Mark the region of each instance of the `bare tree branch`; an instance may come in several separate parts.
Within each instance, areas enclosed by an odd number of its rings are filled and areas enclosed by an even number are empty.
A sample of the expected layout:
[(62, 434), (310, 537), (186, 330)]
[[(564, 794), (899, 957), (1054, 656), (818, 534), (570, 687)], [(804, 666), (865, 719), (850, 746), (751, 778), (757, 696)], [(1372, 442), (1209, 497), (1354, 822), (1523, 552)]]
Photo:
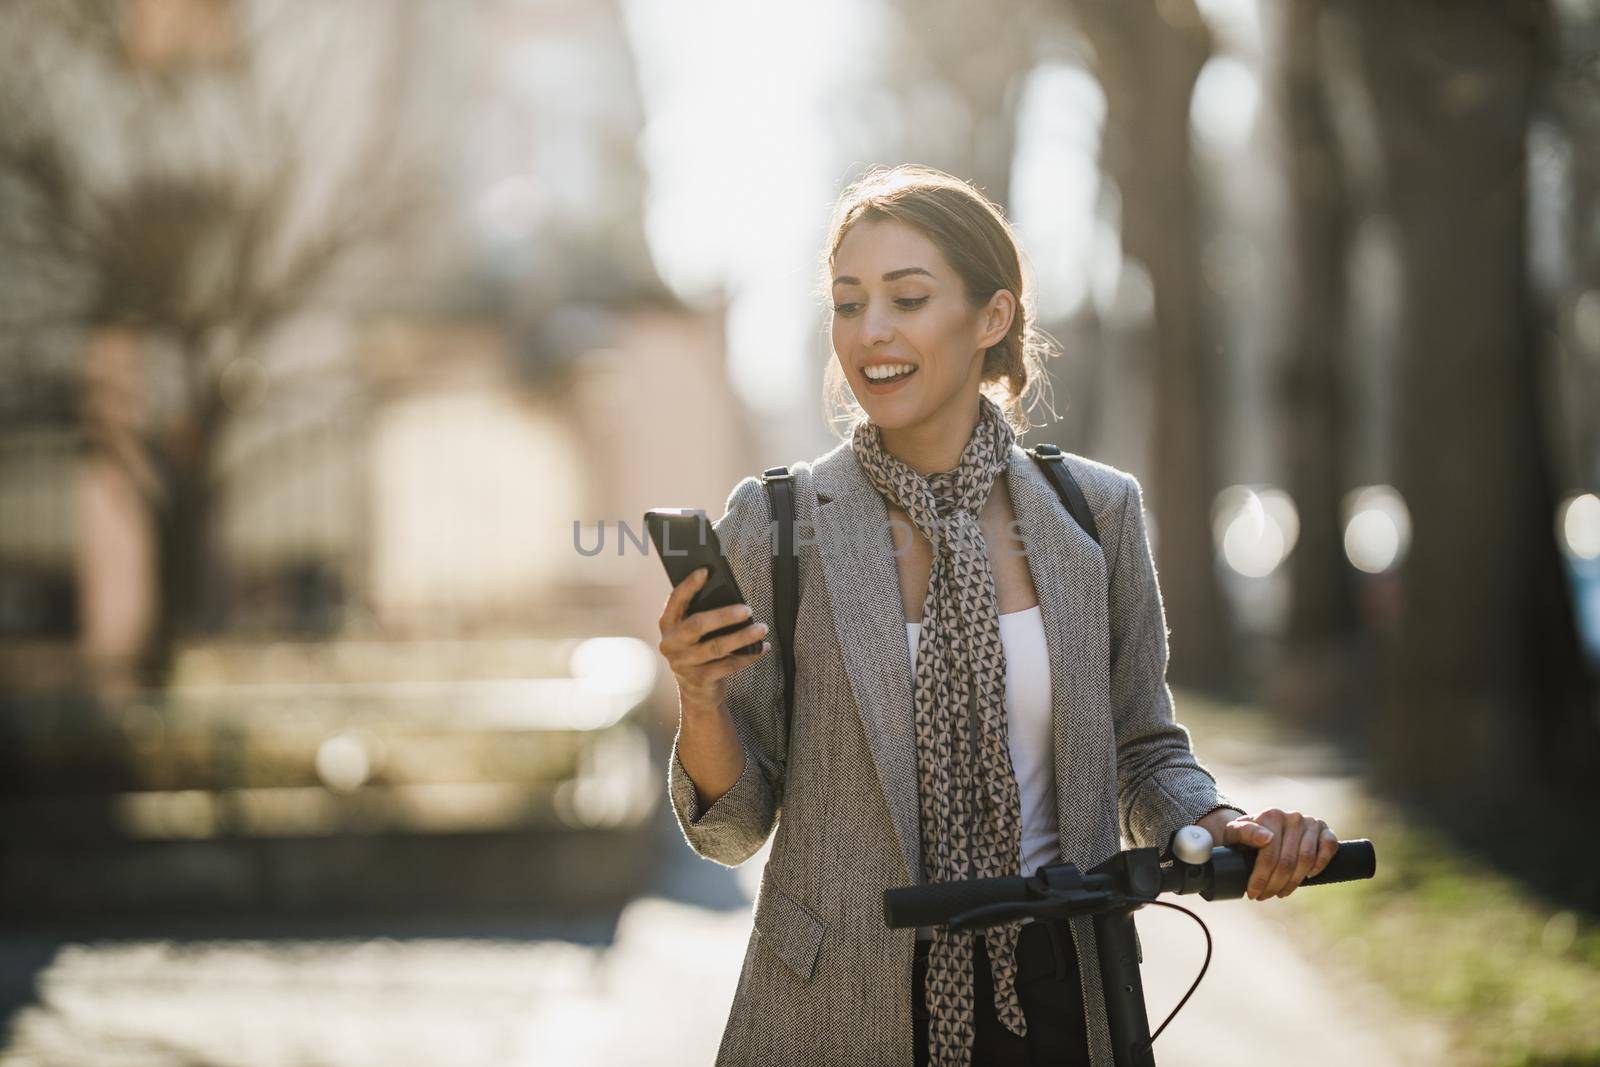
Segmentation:
[[(32, 366), (27, 331), (76, 322), (88, 331), (124, 324), (165, 346), (164, 372), (175, 402), (157, 406), (127, 391), (147, 389), (158, 367), (151, 361), (137, 387), (84, 377), (76, 391), (84, 402), (55, 416), (79, 429), (87, 446), (114, 460), (141, 494), (161, 535), (161, 588), (168, 597), (197, 596), (212, 503), (222, 478), (221, 445), (235, 416), (223, 383), (230, 361), (264, 351), (277, 327), (331, 294), (347, 270), (426, 215), (428, 160), (413, 146), (415, 95), (410, 88), (418, 43), (419, 2), (370, 8), (297, 7), (295, 20), (241, 15), (248, 28), (225, 57), (166, 68), (131, 50), (106, 0), (19, 2), (0, 9), (0, 69), (0, 206), (0, 277), (0, 320), (17, 331), (21, 370)], [(170, 642), (194, 605), (163, 602), (159, 638)], [(329, 137), (325, 119), (343, 107), (359, 126)]]

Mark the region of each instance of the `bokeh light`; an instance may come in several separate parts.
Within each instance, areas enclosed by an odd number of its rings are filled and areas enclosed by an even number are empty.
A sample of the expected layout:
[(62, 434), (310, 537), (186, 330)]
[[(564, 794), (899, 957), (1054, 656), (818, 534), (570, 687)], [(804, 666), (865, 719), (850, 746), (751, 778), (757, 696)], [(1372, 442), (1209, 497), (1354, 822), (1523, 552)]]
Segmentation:
[(1272, 573), (1287, 557), (1298, 537), (1299, 525), (1298, 513), (1291, 498), (1283, 490), (1234, 485), (1219, 493), (1213, 511), (1213, 537), (1225, 562), (1234, 572), (1247, 577), (1264, 577)]
[(1584, 493), (1572, 497), (1561, 503), (1559, 520), (1560, 540), (1563, 549), (1579, 560), (1594, 560), (1600, 557), (1600, 497), (1592, 493)]
[(578, 644), (571, 655), (569, 669), (584, 689), (620, 698), (625, 702), (640, 700), (653, 686), (658, 668), (657, 652), (641, 640), (630, 637), (597, 637), (584, 640)]
[(328, 738), (319, 745), (315, 759), (316, 770), (319, 778), (327, 788), (336, 792), (349, 793), (356, 791), (368, 780), (373, 770), (373, 760), (366, 741), (359, 733), (345, 731)]
[(1409, 512), (1399, 492), (1390, 485), (1373, 485), (1356, 490), (1346, 496), (1344, 506), (1345, 522), (1343, 539), (1346, 556), (1357, 569), (1372, 574), (1378, 574), (1397, 566), (1403, 559), (1410, 542), (1411, 526)]

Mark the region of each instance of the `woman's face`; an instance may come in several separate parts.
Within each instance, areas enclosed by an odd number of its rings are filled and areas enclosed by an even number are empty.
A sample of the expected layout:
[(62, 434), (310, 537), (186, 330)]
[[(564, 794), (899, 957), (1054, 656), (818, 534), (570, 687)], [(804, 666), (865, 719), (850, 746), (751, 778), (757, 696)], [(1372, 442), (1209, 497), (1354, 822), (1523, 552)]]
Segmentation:
[[(1001, 289), (984, 309), (974, 309), (959, 277), (932, 241), (915, 229), (898, 221), (877, 219), (858, 222), (847, 231), (833, 258), (831, 344), (853, 393), (868, 417), (885, 429), (900, 429), (919, 424), (978, 397), (984, 349), (1002, 339), (1011, 325), (1010, 292)], [(877, 382), (866, 372), (910, 367), (909, 374)]]

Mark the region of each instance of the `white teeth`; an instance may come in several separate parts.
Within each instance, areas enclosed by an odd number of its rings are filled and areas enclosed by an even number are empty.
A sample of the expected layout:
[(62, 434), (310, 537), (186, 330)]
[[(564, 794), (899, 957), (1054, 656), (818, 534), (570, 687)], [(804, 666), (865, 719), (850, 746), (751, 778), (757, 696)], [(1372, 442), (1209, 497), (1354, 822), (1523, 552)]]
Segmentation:
[(870, 380), (880, 380), (915, 369), (912, 364), (901, 364), (897, 365), (879, 365), (863, 368), (863, 372)]

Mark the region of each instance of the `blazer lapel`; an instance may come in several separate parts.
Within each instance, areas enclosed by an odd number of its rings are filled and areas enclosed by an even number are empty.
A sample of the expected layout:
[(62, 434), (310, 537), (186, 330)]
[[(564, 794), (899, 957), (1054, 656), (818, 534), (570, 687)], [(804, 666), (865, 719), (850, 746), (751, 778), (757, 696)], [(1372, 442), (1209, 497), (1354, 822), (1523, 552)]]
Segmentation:
[(847, 441), (813, 464), (813, 479), (818, 496), (816, 537), (822, 559), (838, 640), (872, 755), (904, 857), (910, 884), (922, 883), (920, 824), (921, 820), (911, 666), (905, 614), (886, 505), (857, 462)]
[[(904, 607), (885, 502), (859, 466), (847, 441), (813, 463), (813, 482), (817, 493), (816, 536), (844, 663), (912, 883), (922, 883), (919, 786), (911, 666)], [(1105, 683), (1104, 672), (1074, 667), (1108, 660), (1106, 620), (1106, 567), (1102, 550), (1072, 519), (1034, 460), (1015, 443), (1007, 467), (1007, 481), (1040, 605), (1050, 662), (1056, 795), (1063, 859), (1081, 864), (1102, 859), (1102, 836), (1093, 819), (1081, 817), (1080, 783), (1101, 780), (1085, 762), (1106, 751), (1105, 694), (1096, 693), (1096, 678)]]
[(1093, 665), (1108, 663), (1106, 562), (1100, 547), (1072, 518), (1045, 475), (1023, 448), (1014, 444), (1008, 470), (1008, 484), (1040, 605), (1049, 656), (1056, 801), (1063, 860), (1082, 864), (1100, 861), (1104, 834), (1084, 810), (1083, 783), (1102, 781), (1091, 762), (1106, 751), (1108, 723), (1101, 711), (1109, 697), (1095, 688), (1109, 679)]

